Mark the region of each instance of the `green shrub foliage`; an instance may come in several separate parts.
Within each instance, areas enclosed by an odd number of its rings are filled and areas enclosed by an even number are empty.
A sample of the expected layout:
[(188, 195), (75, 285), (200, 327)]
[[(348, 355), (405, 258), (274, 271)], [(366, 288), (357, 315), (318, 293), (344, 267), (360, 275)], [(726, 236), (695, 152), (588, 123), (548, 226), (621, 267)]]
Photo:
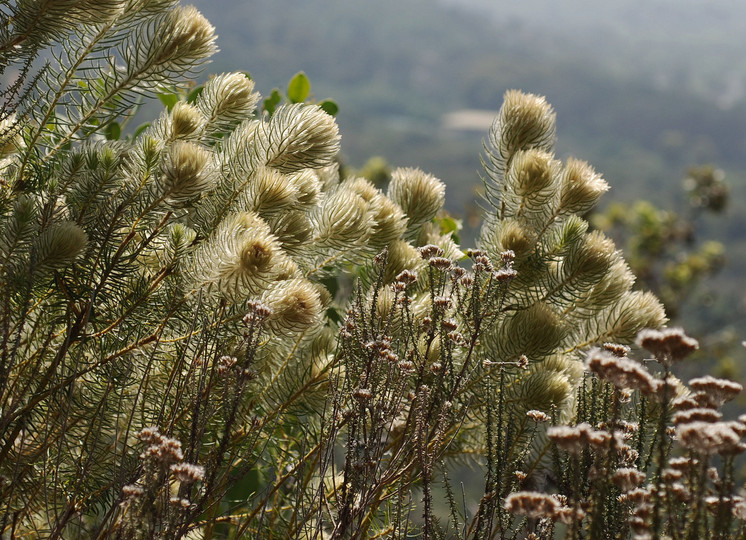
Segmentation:
[[(633, 276), (613, 243), (581, 219), (608, 187), (589, 165), (573, 158), (562, 164), (552, 153), (555, 113), (542, 97), (509, 91), (485, 146), (486, 215), (478, 249), (462, 251), (440, 221), (446, 188), (439, 180), (415, 168), (395, 169), (385, 193), (362, 177), (341, 177), (336, 160), (341, 141), (330, 101), (311, 104), (306, 75), (294, 77), (284, 102), (278, 92), (263, 103), (245, 73), (220, 74), (183, 96), (170, 90), (215, 51), (214, 29), (195, 9), (160, 0), (94, 0), (83, 2), (17, 2), (4, 5), (0, 63), (6, 82), (0, 130), (0, 533), (6, 537), (95, 538), (359, 538), (370, 537), (549, 538), (563, 530), (572, 537), (619, 538), (638, 531), (733, 530), (744, 503), (732, 495), (732, 462), (745, 426), (720, 421), (716, 408), (738, 391), (736, 383), (703, 378), (688, 392), (670, 373), (671, 364), (697, 345), (678, 330), (647, 330), (639, 339), (661, 363), (657, 374), (627, 357), (626, 347), (642, 329), (665, 324), (662, 306), (651, 294), (632, 291)], [(483, 497), (467, 504), (448, 477), (460, 462), (483, 470)], [(130, 135), (121, 136), (140, 96), (156, 95), (168, 106), (157, 119)], [(709, 456), (725, 455), (722, 479), (706, 474)], [(672, 420), (682, 451), (673, 465)], [(686, 420), (671, 414), (690, 399)]]

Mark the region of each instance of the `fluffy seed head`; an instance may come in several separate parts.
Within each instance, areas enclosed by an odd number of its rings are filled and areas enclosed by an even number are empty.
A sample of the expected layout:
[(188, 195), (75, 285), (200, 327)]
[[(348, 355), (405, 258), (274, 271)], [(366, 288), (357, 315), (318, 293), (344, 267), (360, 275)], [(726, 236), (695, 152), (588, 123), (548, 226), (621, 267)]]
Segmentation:
[(644, 482), (646, 475), (638, 470), (633, 468), (620, 468), (615, 471), (612, 476), (612, 481), (622, 492), (627, 492), (637, 487)]
[(685, 410), (679, 411), (674, 414), (672, 420), (675, 425), (691, 423), (692, 422), (718, 422), (722, 417), (722, 413), (716, 410), (708, 408), (693, 408)]
[(541, 411), (535, 410), (530, 410), (526, 413), (529, 418), (535, 422), (539, 423), (541, 422), (545, 422), (549, 420), (549, 416), (545, 413)]
[(161, 434), (156, 427), (147, 427), (134, 435), (148, 446), (144, 450), (139, 457), (146, 462), (152, 462), (167, 467), (173, 463), (177, 463), (183, 461), (183, 454), (180, 441)]
[(176, 479), (185, 484), (190, 484), (203, 479), (205, 470), (202, 466), (189, 463), (178, 463), (170, 466), (170, 470)]
[(604, 350), (614, 355), (614, 356), (622, 358), (627, 356), (630, 350), (630, 347), (625, 345), (614, 343), (608, 342), (603, 344)]

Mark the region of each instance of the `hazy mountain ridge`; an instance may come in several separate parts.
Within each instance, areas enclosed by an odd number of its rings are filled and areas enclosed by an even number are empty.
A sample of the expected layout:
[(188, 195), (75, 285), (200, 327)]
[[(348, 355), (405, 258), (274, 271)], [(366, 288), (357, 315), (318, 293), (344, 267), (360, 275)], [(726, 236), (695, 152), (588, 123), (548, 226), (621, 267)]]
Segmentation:
[(576, 56), (591, 56), (611, 70), (622, 73), (632, 71), (637, 76), (647, 79), (660, 89), (682, 88), (726, 109), (746, 100), (746, 58), (742, 53), (746, 44), (746, 5), (726, 0), (691, 0), (687, 2), (664, 0), (607, 2), (532, 0), (499, 4), (484, 0), (442, 0), (448, 4), (486, 15), (498, 24), (508, 23), (532, 32), (531, 38), (553, 42), (565, 50), (571, 48)]

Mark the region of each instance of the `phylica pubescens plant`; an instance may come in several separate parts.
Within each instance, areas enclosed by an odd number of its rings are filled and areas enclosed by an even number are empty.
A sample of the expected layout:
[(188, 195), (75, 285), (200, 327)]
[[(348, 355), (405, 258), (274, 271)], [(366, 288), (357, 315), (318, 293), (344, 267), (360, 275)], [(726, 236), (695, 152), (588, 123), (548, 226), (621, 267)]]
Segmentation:
[[(621, 344), (586, 353), (595, 344), (631, 341), (639, 330), (664, 323), (662, 307), (652, 296), (631, 290), (633, 277), (613, 244), (581, 219), (607, 187), (589, 165), (574, 159), (561, 164), (553, 155), (554, 114), (538, 96), (509, 92), (488, 140), (485, 164), (488, 211), (478, 249), (463, 251), (436, 224), (446, 194), (442, 182), (418, 169), (396, 169), (385, 194), (362, 177), (341, 178), (335, 161), (340, 137), (334, 119), (314, 104), (284, 104), (263, 115), (252, 80), (233, 72), (210, 78), (200, 93), (175, 103), (146, 129), (121, 141), (117, 120), (128, 117), (140, 95), (150, 95), (198, 67), (216, 49), (213, 28), (196, 10), (160, 0), (14, 3), (0, 35), (0, 67), (10, 75), (0, 125), (0, 236), (2, 356), (0, 366), (0, 528), (2, 534), (70, 538), (282, 537), (303, 538), (390, 536), (505, 538), (517, 533), (549, 538), (561, 521), (572, 535), (712, 529), (711, 495), (716, 492), (717, 532), (739, 527), (743, 503), (733, 495), (731, 459), (721, 480), (702, 472), (709, 456), (739, 451), (743, 425), (720, 422), (706, 388), (718, 387), (730, 397), (740, 389), (716, 379), (693, 380), (690, 398), (670, 374), (670, 363), (692, 344), (677, 332), (640, 335), (664, 368), (658, 376), (628, 358)], [(448, 474), (452, 460), (474, 459), (484, 470), (483, 496), (473, 508), (459, 503)], [(671, 410), (682, 410), (672, 419), (689, 461), (672, 461)], [(336, 289), (346, 271), (359, 278), (347, 299)], [(677, 470), (687, 479), (668, 491), (662, 487)], [(549, 478), (558, 486), (555, 494), (535, 493)], [(443, 495), (450, 511), (440, 516), (434, 502)], [(37, 69), (36, 57), (53, 54), (51, 63)]]

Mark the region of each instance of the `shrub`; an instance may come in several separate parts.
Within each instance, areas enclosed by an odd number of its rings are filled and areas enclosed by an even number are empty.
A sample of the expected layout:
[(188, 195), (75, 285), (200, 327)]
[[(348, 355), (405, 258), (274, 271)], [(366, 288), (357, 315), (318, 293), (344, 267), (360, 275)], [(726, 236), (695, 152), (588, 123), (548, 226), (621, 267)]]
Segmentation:
[[(328, 108), (312, 103), (280, 103), (277, 95), (259, 112), (254, 83), (240, 72), (211, 77), (200, 89), (172, 102), (151, 125), (121, 139), (121, 125), (131, 116), (139, 95), (153, 95), (196, 68), (216, 49), (212, 26), (195, 10), (160, 1), (22, 2), (9, 6), (1, 43), (0, 65), (9, 80), (0, 127), (2, 190), (0, 194), (2, 360), (0, 364), (0, 526), (4, 535), (54, 538), (180, 538), (181, 537), (360, 538), (374, 536), (507, 538), (522, 534), (541, 539), (566, 531), (570, 537), (615, 538), (648, 530), (653, 536), (711, 531), (722, 537), (742, 526), (743, 501), (733, 493), (733, 455), (741, 450), (742, 422), (723, 422), (715, 409), (740, 390), (739, 385), (708, 377), (691, 381), (691, 396), (671, 373), (671, 366), (697, 344), (677, 329), (648, 330), (638, 335), (662, 366), (656, 375), (628, 357), (626, 347), (643, 328), (658, 328), (666, 321), (659, 301), (632, 288), (634, 278), (613, 243), (578, 216), (590, 209), (607, 188), (589, 164), (569, 159), (565, 164), (553, 156), (554, 113), (542, 97), (510, 91), (490, 133), (484, 163), (488, 207), (478, 249), (462, 252), (449, 233), (440, 233), (439, 217), (445, 188), (439, 180), (415, 168), (394, 170), (386, 195), (362, 177), (341, 178), (335, 161), (340, 135)], [(474, 507), (458, 502), (448, 469), (465, 459), (485, 473), (482, 497)], [(708, 470), (710, 458), (722, 455), (722, 475)], [(36, 59), (54, 54), (54, 61), (39, 67)]]

